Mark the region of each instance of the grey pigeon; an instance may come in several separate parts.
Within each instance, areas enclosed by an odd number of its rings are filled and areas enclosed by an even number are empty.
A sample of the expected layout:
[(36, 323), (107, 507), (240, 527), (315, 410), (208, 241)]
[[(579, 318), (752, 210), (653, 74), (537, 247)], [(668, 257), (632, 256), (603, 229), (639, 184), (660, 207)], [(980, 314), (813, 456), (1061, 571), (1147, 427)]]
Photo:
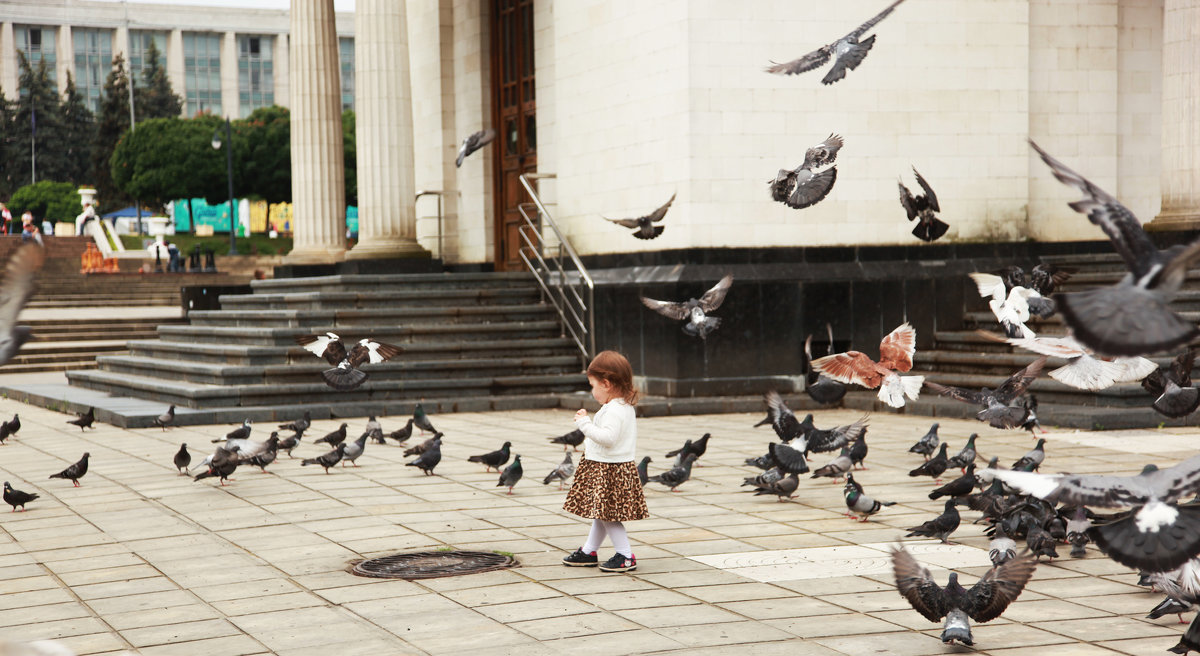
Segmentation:
[(677, 487), (685, 482), (690, 478), (692, 466), (696, 458), (695, 454), (689, 454), (681, 466), (675, 467), (660, 474), (648, 477), (647, 481), (658, 482), (670, 488), (671, 493), (677, 491)]
[(186, 443), (182, 443), (178, 451), (174, 456), (173, 461), (174, 466), (179, 470), (180, 475), (186, 475), (192, 459), (191, 454), (188, 452)]
[(806, 460), (802, 452), (782, 444), (771, 442), (768, 447), (768, 454), (771, 460), (773, 466), (777, 467), (784, 472), (789, 474), (791, 473), (802, 474), (809, 472)]
[(636, 465), (641, 485), (644, 487), (648, 481), (648, 470), (647, 472), (648, 464), (652, 461), (650, 456), (646, 456)]
[(494, 468), (498, 472), (503, 465), (509, 461), (512, 443), (507, 441), (497, 450), (479, 455), (470, 456), (467, 461), (484, 464), (487, 472)]
[(975, 441), (979, 434), (974, 433), (970, 435), (967, 443), (959, 453), (949, 459), (947, 463), (948, 468), (958, 468), (963, 471), (969, 466), (974, 463), (977, 457), (977, 451), (975, 445)]
[(330, 469), (343, 459), (347, 445), (345, 442), (340, 442), (333, 450), (314, 458), (306, 459), (302, 460), (301, 466), (314, 465), (319, 465), (323, 467), (327, 475)]
[(1156, 369), (1140, 382), (1144, 389), (1157, 397), (1151, 406), (1159, 413), (1172, 418), (1181, 418), (1196, 410), (1200, 405), (1200, 390), (1192, 385), (1191, 374), (1197, 352), (1190, 347), (1186, 352), (1174, 359), (1166, 369)]
[(777, 482), (785, 476), (782, 471), (776, 467), (772, 467), (755, 476), (745, 478), (741, 486), (752, 486), (757, 487)]
[(945, 643), (957, 642), (969, 646), (974, 644), (969, 621), (987, 622), (1000, 616), (1008, 606), (1018, 597), (1035, 570), (1037, 563), (1027, 554), (987, 571), (969, 590), (958, 584), (957, 573), (951, 571), (946, 587), (940, 587), (933, 580), (929, 570), (919, 564), (903, 547), (892, 549), (893, 570), (898, 590), (919, 613), (930, 621), (938, 622), (945, 618), (941, 639)]
[(346, 447), (343, 452), (342, 467), (348, 462), (357, 467), (356, 460), (364, 453), (367, 440), (369, 434), (365, 433), (355, 441), (346, 443)]
[(814, 471), (811, 478), (826, 477), (832, 478), (836, 481), (841, 478), (852, 469), (852, 462), (850, 458), (848, 448), (843, 446), (840, 454), (827, 464)]
[(335, 447), (340, 443), (344, 442), (347, 436), (347, 424), (343, 422), (337, 429), (320, 438), (313, 440), (314, 444), (325, 442), (331, 447)]
[(747, 458), (744, 460), (744, 464), (763, 470), (769, 470), (776, 466), (770, 453), (769, 453), (753, 458)]
[(720, 325), (720, 318), (707, 316), (708, 314), (718, 309), (725, 299), (733, 280), (732, 275), (727, 275), (698, 299), (692, 298), (685, 302), (661, 301), (642, 296), (642, 304), (668, 318), (685, 321), (683, 333), (704, 339)]
[(942, 443), (936, 455), (908, 473), (909, 477), (928, 476), (940, 481), (940, 478), (947, 468), (948, 459), (947, 455), (948, 443)]
[(228, 433), (221, 439), (212, 440), (213, 444), (221, 441), (240, 440), (248, 439), (252, 431), (251, 423), (251, 419), (245, 419), (241, 426)]
[(513, 455), (513, 462), (500, 473), (499, 481), (496, 487), (507, 486), (508, 490), (507, 494), (512, 495), (512, 489), (523, 476), (523, 468), (520, 461), (520, 455)]
[(1037, 470), (1045, 459), (1045, 452), (1044, 447), (1045, 443), (1045, 439), (1039, 439), (1034, 448), (1019, 459), (1012, 465), (1012, 470), (1021, 471), (1033, 471)]
[(858, 519), (862, 522), (868, 521), (869, 516), (877, 513), (884, 507), (895, 505), (893, 501), (881, 502), (868, 496), (861, 485), (853, 477), (849, 471), (846, 475), (846, 482), (843, 490), (844, 500), (848, 510), (847, 516)]
[(898, 183), (901, 204), (905, 210), (909, 221), (917, 220), (917, 224), (912, 231), (913, 235), (926, 242), (931, 242), (943, 236), (948, 229), (949, 225), (937, 218), (936, 213), (940, 211), (936, 196), (930, 186), (914, 167), (913, 171), (919, 185), (925, 193), (914, 196), (902, 182)]
[(427, 439), (420, 444), (409, 447), (404, 451), (403, 455), (407, 457), (415, 455), (421, 455), (434, 446), (435, 442), (439, 445), (439, 449), (443, 433), (437, 432), (432, 437)]
[(230, 477), (241, 463), (241, 459), (238, 452), (240, 447), (236, 445), (229, 448), (219, 447), (207, 462), (207, 469), (193, 478), (194, 482), (211, 477), (219, 477), (220, 486), (225, 486)]
[(756, 487), (755, 496), (766, 495), (776, 495), (779, 502), (782, 502), (793, 497), (798, 488), (799, 482), (798, 475), (793, 473), (776, 481), (765, 483)]
[(460, 168), (466, 157), (490, 143), (495, 139), (496, 133), (494, 129), (488, 128), (483, 130), (477, 131), (466, 137), (462, 142), (457, 152), (456, 159), (456, 168)]
[(87, 428), (93, 428), (93, 424), (95, 420), (95, 411), (94, 407), (90, 407), (88, 411), (78, 416), (75, 420), (71, 420), (66, 423), (68, 423), (79, 426), (81, 428), (81, 432)]
[(243, 463), (258, 467), (265, 474), (265, 468), (271, 464), (276, 460), (279, 443), (279, 438), (274, 431), (266, 442), (264, 448), (259, 452), (251, 456), (243, 458)]
[(923, 455), (927, 461), (937, 448), (941, 440), (938, 435), (939, 423), (934, 423), (927, 432), (913, 445), (909, 448), (909, 452)]
[(1007, 562), (1016, 558), (1016, 542), (1012, 538), (1008, 536), (1003, 527), (1003, 523), (997, 522), (996, 529), (989, 543), (989, 558), (994, 566), (997, 567)]
[(83, 477), (88, 471), (90, 453), (85, 452), (79, 461), (69, 466), (60, 472), (49, 476), (49, 479), (59, 478), (73, 481), (74, 487), (79, 487), (79, 479)]
[(1058, 557), (1054, 539), (1049, 532), (1040, 525), (1035, 517), (1030, 516), (1025, 520), (1026, 543), (1029, 550), (1038, 560), (1044, 555), (1051, 559)]
[[(1159, 577), (1154, 586), (1167, 595), (1167, 599), (1152, 611), (1149, 617), (1155, 618), (1168, 613), (1180, 613), (1195, 609), (1200, 605), (1200, 563), (1195, 559), (1191, 559), (1178, 568)], [(1167, 651), (1185, 655), (1191, 651), (1200, 651), (1200, 614), (1193, 620), (1178, 643)]]
[(370, 415), (364, 429), (364, 433), (378, 444), (382, 444), (386, 443), (382, 427), (380, 423), (376, 418), (375, 415)]
[(954, 499), (950, 499), (945, 502), (945, 510), (941, 515), (918, 526), (910, 528), (908, 533), (903, 537), (910, 537), (917, 536), (938, 538), (944, 544), (949, 543), (948, 538), (960, 525), (960, 516)]
[(808, 414), (801, 424), (803, 443), (797, 447), (804, 451), (806, 456), (811, 452), (830, 452), (846, 446), (864, 437), (866, 433), (869, 416), (864, 416), (851, 424), (841, 426), (831, 429), (818, 429), (813, 425), (813, 414)]
[(681, 466), (688, 455), (695, 455), (697, 459), (703, 456), (706, 452), (708, 442), (711, 437), (711, 433), (705, 433), (701, 438), (695, 441), (690, 440), (686, 440), (684, 446), (678, 449), (669, 452), (664, 455), (667, 457), (676, 456), (675, 467)]
[(424, 432), (437, 433), (436, 429), (432, 425), (421, 403), (417, 403), (415, 407), (413, 416), (414, 424), (423, 434)]
[(403, 350), (399, 347), (364, 337), (348, 351), (337, 334), (328, 331), (323, 335), (304, 335), (295, 337), (295, 341), (306, 350), (326, 360), (332, 367), (321, 372), (322, 378), (328, 386), (339, 391), (347, 391), (355, 389), (368, 379), (368, 375), (359, 368), (366, 363), (377, 364), (395, 357)]
[(1113, 560), (1129, 567), (1151, 571), (1167, 571), (1180, 566), (1200, 551), (1200, 508), (1176, 505), (1180, 500), (1200, 492), (1200, 454), (1166, 469), (1147, 468), (1137, 476), (1046, 474), (998, 469), (980, 471), (980, 477), (989, 480), (993, 477), (1020, 491), (1051, 503), (1134, 509), (1126, 517), (1088, 529), (1088, 537)]
[(768, 405), (767, 415), (764, 419), (757, 423), (754, 427), (770, 424), (780, 440), (786, 443), (802, 434), (801, 426), (795, 415), (788, 407), (778, 392), (771, 390), (764, 395), (764, 402)]
[[(299, 443), (302, 437), (302, 432), (297, 432), (292, 435), (285, 438), (281, 439), (278, 446), (279, 450), (286, 451), (290, 458), (292, 456), (292, 451)], [(273, 430), (272, 435), (274, 437), (278, 437), (278, 432)]]
[[(847, 385), (814, 370), (810, 365), (813, 360), (811, 348), (812, 336), (808, 335), (805, 341), (804, 350), (806, 359), (805, 363), (807, 367), (805, 392), (814, 400), (823, 405), (832, 405), (841, 402), (847, 392)], [(835, 353), (834, 348), (831, 324), (827, 323), (827, 330), (829, 337), (829, 345), (827, 351), (827, 356)]]
[(1030, 141), (1031, 145), (1060, 182), (1077, 189), (1085, 195), (1082, 199), (1069, 203), (1071, 208), (1088, 216), (1089, 221), (1101, 228), (1123, 260), (1130, 273), (1115, 285), (1078, 292), (1059, 293), (1054, 296), (1064, 320), (1077, 340), (1102, 355), (1133, 356), (1162, 352), (1195, 341), (1200, 333), (1196, 323), (1180, 316), (1169, 307), (1169, 302), (1186, 277), (1189, 266), (1200, 254), (1200, 240), (1160, 251), (1146, 233), (1137, 217), (1114, 197), (1063, 164)]
[(585, 437), (581, 430), (577, 429), (557, 437), (549, 438), (549, 442), (553, 444), (560, 444), (564, 445), (564, 452), (569, 448), (577, 451), (579, 445), (583, 443)]
[(646, 240), (655, 239), (664, 231), (664, 227), (656, 224), (662, 220), (675, 199), (675, 193), (671, 198), (664, 204), (651, 213), (637, 218), (623, 219), (614, 219), (603, 217), (607, 220), (623, 227), (634, 229), (633, 236), (639, 239)]
[(1070, 556), (1074, 558), (1081, 558), (1086, 556), (1086, 546), (1090, 540), (1088, 536), (1089, 530), (1093, 526), (1087, 515), (1086, 509), (1080, 505), (1066, 525), (1067, 541), (1071, 546)]
[(284, 430), (289, 430), (301, 434), (309, 428), (311, 424), (311, 413), (309, 410), (305, 410), (301, 419), (279, 425), (279, 429)]
[(41, 243), (27, 242), (18, 247), (6, 263), (3, 279), (0, 283), (0, 365), (8, 363), (32, 334), (29, 327), (17, 325), (19, 315), (34, 292), (34, 278), (43, 265), (45, 258), (45, 251)]
[(171, 404), (166, 412), (160, 415), (153, 420), (154, 424), (160, 426), (164, 432), (167, 426), (174, 426), (175, 416), (175, 405)]
[(434, 469), (440, 462), (442, 456), (441, 451), (441, 445), (442, 441), (439, 433), (432, 439), (432, 443), (427, 447), (423, 451), (417, 459), (406, 464), (406, 466), (414, 466), (420, 469), (427, 475), (434, 475)]
[(37, 499), (40, 495), (36, 493), (29, 493), (14, 489), (7, 480), (3, 485), (3, 497), (4, 501), (13, 507), (13, 513), (19, 507), (24, 511), (27, 503)]
[(779, 169), (775, 178), (768, 181), (772, 199), (794, 209), (804, 209), (821, 201), (830, 193), (838, 175), (836, 165), (816, 173), (815, 169), (833, 162), (844, 142), (840, 136), (831, 134), (825, 141), (808, 149), (802, 163), (793, 170)]
[(409, 418), (405, 426), (392, 432), (387, 434), (386, 437), (395, 440), (399, 444), (403, 444), (411, 437), (414, 424), (414, 420)]
[(559, 481), (559, 490), (563, 489), (563, 483), (574, 475), (575, 470), (575, 466), (570, 452), (566, 452), (564, 460), (549, 473), (543, 480), (543, 484), (547, 485), (553, 480)]
[(832, 43), (823, 46), (797, 59), (783, 63), (773, 63), (766, 70), (771, 73), (793, 75), (809, 71), (826, 64), (831, 57), (835, 59), (833, 66), (822, 79), (823, 84), (828, 85), (838, 81), (845, 77), (847, 70), (853, 70), (859, 66), (873, 46), (876, 34), (860, 41), (860, 37), (891, 13), (903, 0), (896, 0), (892, 4), (854, 30)]
[[(985, 387), (979, 390), (970, 390), (958, 387), (941, 385), (934, 382), (925, 382), (926, 387), (940, 394), (967, 403), (981, 406), (981, 410), (977, 413), (976, 418), (999, 428), (1014, 428), (1020, 426), (1010, 417), (1008, 422), (996, 423), (998, 417), (1008, 417), (1014, 401), (1025, 392), (1028, 387), (1041, 373), (1048, 358), (1043, 355), (1025, 367), (1009, 376), (994, 391)], [(1021, 410), (1016, 414), (1023, 415), (1025, 411)]]

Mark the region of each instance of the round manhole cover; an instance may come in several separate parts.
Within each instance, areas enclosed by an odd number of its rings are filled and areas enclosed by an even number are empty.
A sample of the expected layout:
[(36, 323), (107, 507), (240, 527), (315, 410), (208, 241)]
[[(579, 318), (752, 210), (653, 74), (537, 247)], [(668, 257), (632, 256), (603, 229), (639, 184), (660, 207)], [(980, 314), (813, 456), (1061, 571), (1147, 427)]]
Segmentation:
[(515, 567), (519, 564), (514, 557), (490, 552), (460, 551), (437, 551), (400, 554), (362, 561), (354, 566), (351, 571), (355, 575), (379, 578), (397, 578), (409, 580), (464, 575)]

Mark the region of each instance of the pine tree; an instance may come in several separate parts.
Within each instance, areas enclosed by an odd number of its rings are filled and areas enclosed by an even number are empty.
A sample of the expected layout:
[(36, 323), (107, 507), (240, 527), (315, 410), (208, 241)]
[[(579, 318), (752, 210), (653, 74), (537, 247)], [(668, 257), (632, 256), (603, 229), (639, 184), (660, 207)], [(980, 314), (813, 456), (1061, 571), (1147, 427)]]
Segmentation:
[(92, 165), (92, 150), (95, 133), (94, 117), (85, 104), (82, 96), (78, 91), (69, 71), (66, 86), (60, 108), (64, 146), (69, 175), (65, 180), (80, 184), (90, 183)]
[(130, 126), (129, 103), (129, 83), (123, 56), (118, 54), (113, 57), (112, 68), (104, 84), (96, 126), (96, 136), (92, 153), (92, 179), (97, 190), (97, 205), (107, 211), (131, 204), (132, 200), (113, 185), (109, 161), (118, 142)]
[(55, 83), (51, 81), (45, 60), (40, 60), (36, 68), (32, 67), (23, 53), (19, 53), (20, 76), (19, 81), (21, 92), (16, 103), (15, 120), (12, 131), (14, 141), (13, 150), (10, 154), (14, 162), (14, 177), (15, 187), (20, 187), (31, 183), (35, 174), (37, 180), (66, 181), (68, 174), (63, 146), (63, 133), (59, 113), (59, 103)]
[(15, 149), (15, 107), (13, 102), (7, 99), (2, 88), (0, 88), (0, 198), (9, 198), (18, 187), (15, 177), (19, 166), (19, 161)]
[(173, 92), (166, 70), (160, 59), (160, 54), (153, 40), (151, 40), (145, 55), (145, 64), (141, 78), (146, 86), (140, 87), (135, 83), (135, 100), (136, 118), (138, 122), (152, 118), (168, 118), (181, 116), (183, 99)]

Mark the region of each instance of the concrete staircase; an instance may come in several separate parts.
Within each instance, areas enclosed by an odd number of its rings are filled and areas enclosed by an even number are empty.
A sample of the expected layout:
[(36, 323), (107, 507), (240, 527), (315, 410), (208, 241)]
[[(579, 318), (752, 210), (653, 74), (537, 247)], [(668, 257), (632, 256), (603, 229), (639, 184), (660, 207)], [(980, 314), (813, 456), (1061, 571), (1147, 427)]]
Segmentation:
[[(420, 400), (432, 411), (502, 409), (558, 406), (557, 394), (587, 389), (580, 356), (569, 339), (563, 338), (553, 306), (541, 303), (539, 289), (529, 274), (461, 273), (455, 274), (351, 275), (253, 281), (253, 295), (221, 296), (221, 310), (190, 312), (188, 325), (160, 325), (156, 339), (128, 340), (129, 354), (98, 356), (98, 369), (67, 372), (71, 386), (214, 412), (213, 421), (240, 420), (242, 416), (290, 417), (310, 408), (315, 416), (404, 414)], [(347, 345), (367, 336), (403, 347), (403, 352), (391, 361), (363, 368), (371, 377), (357, 390), (339, 393), (326, 386), (318, 373), (330, 365), (295, 344), (296, 335), (335, 331)]]
[[(963, 283), (970, 286), (972, 300), (964, 312), (962, 330), (935, 332), (933, 349), (917, 350), (913, 372), (925, 375), (929, 381), (969, 388), (995, 387), (1007, 377), (1037, 358), (1035, 354), (984, 338), (976, 333), (977, 328), (1000, 334), (1002, 330), (984, 301), (978, 297), (972, 282), (968, 279)], [(1184, 420), (1171, 420), (1155, 412), (1150, 406), (1152, 399), (1137, 382), (1120, 384), (1097, 392), (1079, 390), (1062, 384), (1044, 374), (1028, 388), (1039, 400), (1039, 414), (1044, 424), (1082, 428), (1127, 428), (1185, 424)], [(1060, 290), (1066, 292), (1114, 284), (1128, 272), (1115, 253), (1080, 256), (1043, 257), (1043, 261), (1079, 270)], [(1200, 270), (1192, 270), (1181, 292), (1171, 305), (1174, 309), (1192, 322), (1200, 322)], [(973, 416), (977, 409), (961, 402), (938, 397), (926, 390), (913, 411), (950, 416)], [(1046, 320), (1033, 318), (1028, 326), (1040, 335), (1063, 335), (1067, 330), (1058, 315)], [(1179, 353), (1164, 353), (1149, 358), (1161, 365), (1166, 364)], [(1047, 362), (1045, 372), (1067, 363), (1064, 359), (1052, 358)]]

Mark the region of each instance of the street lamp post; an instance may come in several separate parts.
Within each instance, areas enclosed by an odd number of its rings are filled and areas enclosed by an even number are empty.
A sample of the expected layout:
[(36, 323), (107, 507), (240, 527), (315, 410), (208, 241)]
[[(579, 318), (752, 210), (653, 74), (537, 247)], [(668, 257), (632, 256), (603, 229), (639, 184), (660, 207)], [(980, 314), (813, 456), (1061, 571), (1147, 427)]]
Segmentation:
[[(231, 227), (229, 255), (237, 255), (236, 238), (236, 232), (238, 223), (233, 190), (232, 175), (232, 148), (231, 125), (230, 120), (226, 117), (225, 126), (225, 140), (230, 145), (226, 150), (227, 174)], [(215, 149), (220, 149), (222, 145), (220, 134), (221, 130), (219, 125), (213, 134), (211, 145)]]

